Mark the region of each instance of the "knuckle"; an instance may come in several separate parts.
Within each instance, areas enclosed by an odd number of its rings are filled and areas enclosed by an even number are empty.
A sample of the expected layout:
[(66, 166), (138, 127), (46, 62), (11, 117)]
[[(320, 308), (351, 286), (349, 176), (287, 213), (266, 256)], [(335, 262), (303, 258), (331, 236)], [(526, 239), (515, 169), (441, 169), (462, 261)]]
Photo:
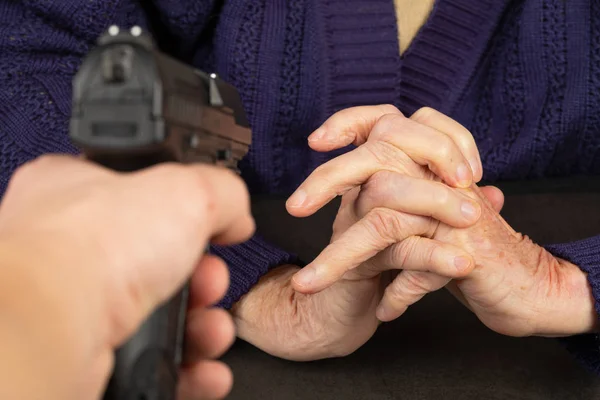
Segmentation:
[(22, 183), (26, 183), (29, 179), (30, 175), (35, 172), (36, 168), (34, 162), (28, 162), (16, 169), (12, 176), (11, 181), (11, 186), (18, 185)]
[(427, 264), (427, 265), (431, 266), (432, 269), (435, 269), (435, 267), (438, 263), (437, 260), (439, 259), (438, 254), (440, 250), (440, 248), (436, 245), (430, 245), (432, 246), (428, 246), (424, 252), (424, 259)]
[(396, 179), (397, 174), (391, 171), (387, 170), (379, 170), (372, 175), (368, 182), (370, 183), (379, 190), (384, 189), (392, 181)]
[(474, 144), (473, 138), (474, 138), (470, 130), (460, 123), (452, 119), (451, 120), (453, 123), (451, 127), (451, 128), (454, 134), (455, 132), (456, 137), (460, 140), (464, 141), (465, 144), (470, 144), (468, 145)]
[(56, 162), (56, 156), (46, 154), (27, 162), (23, 164), (18, 168), (14, 172), (11, 179), (13, 184), (19, 184), (25, 182), (25, 183), (34, 178), (37, 173), (46, 169), (52, 168)]
[(390, 264), (395, 266), (399, 269), (404, 269), (406, 266), (411, 255), (412, 255), (417, 242), (418, 242), (418, 238), (414, 237), (409, 237), (403, 241), (391, 247), (390, 256)]
[(412, 120), (420, 123), (424, 125), (430, 125), (433, 121), (439, 117), (439, 112), (430, 107), (422, 107), (414, 113), (411, 117)]
[(433, 190), (432, 194), (433, 204), (437, 207), (435, 208), (443, 207), (447, 206), (450, 202), (451, 197), (450, 188), (442, 184), (438, 184), (436, 188)]
[(383, 104), (379, 106), (379, 108), (384, 115), (391, 114), (397, 114), (402, 115), (402, 114), (398, 108), (391, 104)]
[(183, 219), (188, 223), (197, 223), (206, 218), (210, 211), (215, 206), (209, 182), (195, 168), (191, 168), (173, 163), (160, 166), (157, 170), (157, 175), (163, 175), (155, 178), (167, 183), (168, 187), (164, 189), (173, 196), (174, 206), (178, 208)]
[(440, 135), (440, 145), (436, 147), (434, 152), (436, 160), (441, 161), (447, 161), (452, 159), (454, 144), (451, 139), (444, 135)]
[(397, 215), (397, 213), (391, 210), (382, 208), (376, 208), (369, 212), (365, 221), (367, 229), (370, 231), (373, 237), (377, 237), (382, 239), (389, 244), (394, 243), (396, 238), (401, 230), (401, 223)]
[(28, 163), (31, 166), (35, 166), (39, 167), (39, 168), (53, 165), (57, 161), (57, 157), (56, 155), (48, 154), (43, 154), (35, 159)]
[(368, 157), (372, 158), (375, 162), (377, 164), (382, 166), (387, 165), (393, 165), (397, 162), (399, 150), (387, 141), (383, 140), (379, 140), (377, 141), (371, 142), (359, 147), (358, 151), (359, 150), (366, 152)]
[(401, 114), (384, 114), (378, 121), (376, 126), (374, 130), (374, 136), (377, 140), (392, 141), (398, 133), (400, 131), (405, 128), (409, 120)]
[[(396, 279), (386, 288), (385, 292), (385, 296), (390, 299), (394, 303), (402, 303), (406, 301), (407, 294), (405, 290), (404, 284), (400, 279)], [(400, 278), (402, 274), (397, 277)]]
[(321, 128), (325, 131), (330, 133), (334, 133), (336, 140), (346, 139), (347, 138), (356, 136), (355, 130), (355, 126), (359, 121), (359, 117), (349, 115), (345, 113), (335, 115), (324, 123)]
[(473, 136), (470, 130), (461, 125), (460, 124), (457, 128), (457, 134), (458, 140), (460, 140), (465, 147), (470, 148), (475, 150), (477, 149), (475, 141)]
[(376, 207), (379, 202), (379, 197), (377, 193), (378, 189), (377, 189), (370, 183), (361, 186), (361, 191), (359, 196), (354, 204), (354, 211), (357, 217), (361, 218), (368, 214), (372, 209)]
[(359, 209), (363, 215), (376, 206), (376, 205), (385, 203), (386, 198), (391, 195), (389, 189), (391, 180), (394, 174), (392, 172), (383, 170), (377, 172), (370, 177), (365, 184), (360, 187), (360, 195), (357, 204)]
[(412, 295), (419, 295), (430, 291), (430, 286), (429, 280), (425, 274), (417, 272), (411, 272), (407, 273), (403, 273), (404, 277), (403, 281), (404, 291)]

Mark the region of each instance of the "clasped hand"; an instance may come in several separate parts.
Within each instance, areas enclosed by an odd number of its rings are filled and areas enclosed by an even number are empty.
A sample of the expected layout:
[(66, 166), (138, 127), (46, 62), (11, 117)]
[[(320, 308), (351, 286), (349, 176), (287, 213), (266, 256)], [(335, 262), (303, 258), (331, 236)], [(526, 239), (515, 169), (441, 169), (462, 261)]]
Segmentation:
[[(562, 336), (594, 331), (598, 327), (591, 294), (585, 275), (577, 266), (556, 258), (526, 237), (514, 231), (499, 214), (503, 204), (503, 194), (495, 187), (477, 188), (483, 169), (475, 142), (469, 131), (452, 119), (432, 109), (423, 108), (408, 119), (392, 106), (370, 106), (344, 110), (334, 115), (309, 137), (310, 146), (317, 151), (326, 152), (353, 144), (355, 149), (318, 167), (287, 201), (288, 211), (297, 218), (311, 215), (337, 196), (343, 198), (333, 228), (331, 242), (314, 261), (295, 275), (291, 283), (298, 293), (313, 294), (339, 291), (340, 285), (346, 285), (344, 302), (335, 316), (345, 318), (350, 314), (374, 312), (380, 321), (390, 321), (402, 315), (408, 307), (430, 292), (446, 287), (486, 325), (499, 333), (515, 336)], [(359, 304), (364, 299), (379, 305), (375, 308)], [(371, 285), (347, 286), (360, 281)]]

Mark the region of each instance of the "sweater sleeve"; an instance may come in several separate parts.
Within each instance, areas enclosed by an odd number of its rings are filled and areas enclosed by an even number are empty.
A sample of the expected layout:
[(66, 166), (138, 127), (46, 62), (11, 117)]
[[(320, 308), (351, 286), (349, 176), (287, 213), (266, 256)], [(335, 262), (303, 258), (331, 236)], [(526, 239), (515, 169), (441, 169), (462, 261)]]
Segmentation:
[[(560, 244), (549, 245), (545, 248), (555, 256), (568, 261), (578, 266), (586, 273), (595, 299), (595, 306), (600, 319), (600, 235), (575, 242)], [(561, 343), (579, 360), (591, 371), (600, 374), (600, 335), (588, 334), (561, 339)]]
[[(71, 82), (83, 58), (95, 43), (98, 38), (112, 23), (126, 28), (137, 24), (147, 30), (153, 17), (135, 0), (108, 1), (102, 0), (77, 1), (59, 0), (51, 2), (39, 0), (22, 1), (0, 0), (0, 104), (0, 197), (5, 192), (12, 173), (21, 165), (45, 153), (58, 153), (77, 154), (77, 149), (69, 142), (68, 131), (71, 102)], [(295, 261), (295, 256), (269, 243), (257, 234), (246, 243), (229, 247), (212, 246), (212, 252), (222, 257), (230, 267), (231, 283), (229, 292), (219, 305), (228, 308), (252, 287), (270, 268)], [(187, 3), (173, 4), (167, 13), (162, 13), (162, 20), (170, 18), (175, 22), (187, 21), (198, 30), (210, 13), (213, 1), (193, 1), (194, 8), (182, 7)], [(188, 42), (195, 41), (191, 32)], [(177, 36), (186, 34), (182, 30)]]
[(301, 265), (297, 256), (281, 249), (267, 241), (258, 234), (257, 234), (248, 241), (239, 245), (226, 247), (220, 246), (211, 246), (211, 252), (225, 260), (229, 266), (230, 274), (230, 286), (226, 295), (221, 301), (218, 306), (228, 309), (254, 286), (262, 276), (274, 267), (286, 264)]

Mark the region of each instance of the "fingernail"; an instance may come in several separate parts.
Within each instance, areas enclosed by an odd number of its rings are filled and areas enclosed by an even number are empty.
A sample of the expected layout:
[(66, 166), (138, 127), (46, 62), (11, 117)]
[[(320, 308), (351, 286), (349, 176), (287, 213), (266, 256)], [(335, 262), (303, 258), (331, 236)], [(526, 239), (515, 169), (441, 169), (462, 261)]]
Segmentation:
[(325, 133), (325, 131), (323, 128), (319, 128), (308, 137), (308, 141), (311, 142), (320, 140), (324, 137)]
[(288, 199), (288, 206), (295, 208), (301, 207), (305, 204), (307, 199), (307, 195), (305, 191), (301, 189), (297, 191)]
[(467, 270), (470, 265), (470, 261), (468, 258), (461, 256), (456, 256), (453, 261), (455, 266), (457, 270), (462, 272), (463, 271)]
[(469, 169), (466, 165), (462, 164), (458, 167), (457, 172), (457, 177), (458, 181), (461, 186), (469, 186), (470, 184)]
[(480, 169), (479, 164), (480, 166), (480, 163), (478, 159), (472, 159), (469, 161), (469, 165), (470, 164), (473, 176), (474, 179), (479, 176)]
[(478, 213), (477, 208), (470, 202), (466, 201), (462, 203), (461, 207), (461, 211), (466, 218), (470, 220), (471, 220), (477, 217)]
[(316, 276), (316, 272), (314, 268), (312, 267), (305, 267), (294, 276), (293, 280), (299, 285), (304, 287), (309, 286), (314, 280)]
[(389, 313), (387, 308), (385, 304), (381, 303), (378, 307), (376, 311), (376, 316), (380, 322), (386, 322), (389, 318), (390, 313)]

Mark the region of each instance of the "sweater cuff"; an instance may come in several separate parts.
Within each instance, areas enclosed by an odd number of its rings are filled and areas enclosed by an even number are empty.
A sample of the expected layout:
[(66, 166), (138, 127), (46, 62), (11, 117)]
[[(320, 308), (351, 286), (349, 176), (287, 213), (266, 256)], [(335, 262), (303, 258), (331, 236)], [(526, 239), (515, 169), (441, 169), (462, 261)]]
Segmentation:
[(596, 311), (600, 314), (600, 236), (596, 236), (571, 243), (548, 245), (544, 247), (555, 256), (570, 262), (576, 265), (587, 274), (590, 285), (592, 289), (595, 300)]
[[(592, 289), (595, 300), (596, 310), (600, 316), (600, 236), (594, 237), (571, 243), (559, 244), (545, 246), (546, 249), (555, 256), (571, 262), (587, 273), (589, 283)], [(560, 343), (580, 361), (586, 369), (596, 374), (600, 374), (600, 335), (591, 334), (563, 338), (559, 339)]]
[(237, 245), (229, 246), (221, 246), (213, 245), (209, 248), (211, 253), (223, 259), (229, 267), (230, 279), (230, 285), (227, 293), (223, 299), (216, 305), (219, 307), (229, 309), (258, 282), (260, 278), (273, 268), (287, 264), (292, 264), (299, 265), (300, 261), (296, 255), (285, 251), (267, 241), (256, 233), (251, 239), (246, 242)]

